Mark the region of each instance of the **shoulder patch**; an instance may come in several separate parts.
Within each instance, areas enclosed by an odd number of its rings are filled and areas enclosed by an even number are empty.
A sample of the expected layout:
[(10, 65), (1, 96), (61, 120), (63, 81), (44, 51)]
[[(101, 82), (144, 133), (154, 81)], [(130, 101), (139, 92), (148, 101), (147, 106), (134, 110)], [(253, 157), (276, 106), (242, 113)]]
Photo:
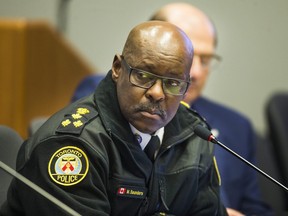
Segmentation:
[(68, 186), (74, 185), (80, 182), (84, 179), (87, 174), (89, 168), (89, 164), (88, 159), (85, 153), (80, 149), (74, 146), (67, 146), (58, 150), (54, 153), (50, 159), (48, 166), (48, 172), (51, 179), (58, 184)]
[(77, 134), (81, 134), (82, 131), (85, 125), (86, 124), (91, 120), (98, 115), (98, 112), (94, 109), (89, 109), (85, 107), (78, 107), (70, 113), (65, 115), (64, 119), (61, 122), (56, 131), (56, 133), (62, 133)]

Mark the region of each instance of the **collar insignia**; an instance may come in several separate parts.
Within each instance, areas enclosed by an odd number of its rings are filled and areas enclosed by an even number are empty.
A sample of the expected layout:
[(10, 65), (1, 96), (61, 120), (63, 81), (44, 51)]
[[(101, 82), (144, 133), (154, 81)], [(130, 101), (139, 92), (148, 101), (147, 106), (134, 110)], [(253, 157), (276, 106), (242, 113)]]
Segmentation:
[(135, 134), (134, 135), (139, 144), (142, 142), (142, 137), (138, 134), (137, 133)]

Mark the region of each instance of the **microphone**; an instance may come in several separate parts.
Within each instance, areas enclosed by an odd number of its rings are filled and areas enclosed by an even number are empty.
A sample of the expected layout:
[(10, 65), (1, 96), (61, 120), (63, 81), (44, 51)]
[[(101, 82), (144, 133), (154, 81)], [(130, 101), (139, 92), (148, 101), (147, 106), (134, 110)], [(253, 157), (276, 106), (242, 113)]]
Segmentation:
[(67, 213), (74, 216), (81, 216), (81, 215), (71, 208), (47, 192), (31, 181), (13, 169), (4, 163), (5, 162), (0, 161), (0, 168), (1, 168), (9, 174), (20, 180), (20, 181), (24, 183), (31, 188), (55, 204), (61, 209), (65, 211)]
[(283, 188), (288, 192), (288, 188), (270, 176), (259, 168), (254, 165), (244, 158), (232, 150), (216, 139), (216, 138), (211, 132), (211, 131), (199, 124), (195, 126), (194, 131), (196, 135), (203, 139), (219, 145), (226, 150), (231, 153), (235, 156), (260, 173), (270, 180)]

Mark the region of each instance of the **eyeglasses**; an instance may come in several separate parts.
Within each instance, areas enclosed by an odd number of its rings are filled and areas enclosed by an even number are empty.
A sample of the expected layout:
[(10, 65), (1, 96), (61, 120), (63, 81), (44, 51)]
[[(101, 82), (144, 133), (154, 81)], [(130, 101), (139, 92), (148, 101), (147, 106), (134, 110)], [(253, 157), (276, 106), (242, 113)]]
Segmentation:
[(220, 63), (222, 59), (221, 56), (220, 56), (216, 54), (194, 54), (194, 58), (196, 56), (198, 56), (200, 60), (201, 66), (204, 69), (209, 68), (216, 69), (218, 64)]
[(184, 95), (186, 92), (191, 81), (187, 81), (179, 79), (170, 78), (162, 76), (159, 76), (152, 73), (148, 72), (135, 68), (132, 67), (125, 61), (124, 56), (120, 56), (122, 57), (122, 61), (129, 72), (129, 82), (134, 85), (141, 88), (146, 89), (148, 89), (152, 87), (158, 79), (161, 79), (162, 83), (162, 87), (164, 92), (165, 93), (173, 95)]

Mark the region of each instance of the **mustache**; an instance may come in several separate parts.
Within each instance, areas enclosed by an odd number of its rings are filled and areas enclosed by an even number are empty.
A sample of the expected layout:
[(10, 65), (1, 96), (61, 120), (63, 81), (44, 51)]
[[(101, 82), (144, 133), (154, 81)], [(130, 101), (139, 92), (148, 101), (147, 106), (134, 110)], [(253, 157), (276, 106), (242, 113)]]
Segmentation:
[(166, 118), (167, 116), (167, 112), (163, 109), (159, 103), (148, 102), (146, 103), (142, 103), (135, 106), (135, 111), (142, 111), (147, 112), (152, 114), (156, 114), (160, 116), (162, 118)]

